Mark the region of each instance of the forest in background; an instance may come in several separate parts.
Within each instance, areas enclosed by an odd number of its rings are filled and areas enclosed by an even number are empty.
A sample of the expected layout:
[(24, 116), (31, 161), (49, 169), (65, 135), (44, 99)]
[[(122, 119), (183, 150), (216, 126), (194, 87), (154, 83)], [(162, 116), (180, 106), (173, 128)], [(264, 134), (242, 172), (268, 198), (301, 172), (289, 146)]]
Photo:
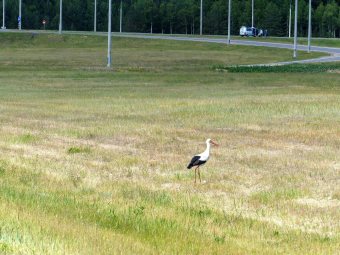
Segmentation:
[[(131, 32), (181, 34), (198, 34), (200, 23), (200, 0), (123, 0), (123, 32)], [(278, 36), (288, 36), (289, 25), (289, 7), (292, 1), (292, 32), (293, 30), (294, 8), (294, 0), (255, 0), (254, 17), (254, 23), (255, 27), (268, 29), (269, 35)], [(59, 19), (59, 0), (22, 0), (22, 29), (43, 29), (42, 21), (46, 20), (46, 29), (58, 29)], [(340, 0), (312, 0), (312, 28), (314, 37), (340, 37)], [(63, 30), (93, 31), (94, 17), (94, 0), (63, 0)], [(228, 0), (203, 0), (203, 34), (218, 34), (222, 35), (227, 33)], [(232, 9), (231, 34), (238, 34), (241, 26), (251, 26), (251, 0), (232, 0)], [(18, 28), (19, 0), (6, 0), (6, 28)], [(299, 0), (298, 15), (298, 30), (299, 36), (306, 36), (308, 27), (308, 0)], [(107, 31), (108, 0), (97, 0), (97, 31)], [(119, 31), (119, 13), (121, 0), (112, 0), (112, 21), (113, 31)], [(2, 10), (0, 16), (2, 22)], [(0, 0), (1, 5), (2, 9), (2, 0)]]

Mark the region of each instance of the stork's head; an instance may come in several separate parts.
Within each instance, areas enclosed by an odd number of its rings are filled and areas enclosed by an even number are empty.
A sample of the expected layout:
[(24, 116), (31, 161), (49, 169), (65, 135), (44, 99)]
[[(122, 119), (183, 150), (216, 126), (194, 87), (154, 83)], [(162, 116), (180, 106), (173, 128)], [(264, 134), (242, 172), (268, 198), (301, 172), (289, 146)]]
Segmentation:
[(218, 146), (218, 144), (209, 138), (209, 139), (206, 140), (206, 143), (207, 145), (210, 144), (217, 146)]

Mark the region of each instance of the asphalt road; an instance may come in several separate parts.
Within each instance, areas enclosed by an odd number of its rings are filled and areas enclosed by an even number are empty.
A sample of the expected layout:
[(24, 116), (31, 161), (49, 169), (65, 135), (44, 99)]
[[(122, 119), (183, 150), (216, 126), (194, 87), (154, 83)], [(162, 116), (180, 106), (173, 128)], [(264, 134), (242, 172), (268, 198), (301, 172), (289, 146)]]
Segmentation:
[[(179, 36), (159, 35), (155, 35), (135, 33), (112, 33), (112, 37), (127, 37), (132, 38), (155, 39), (167, 40), (186, 41), (190, 41), (203, 42), (214, 43), (227, 44), (227, 39), (212, 38), (206, 37)], [(312, 63), (331, 62), (340, 61), (340, 48), (328, 47), (312, 46), (310, 51), (316, 52), (320, 52), (329, 54), (330, 56), (312, 59), (291, 61), (284, 62), (280, 62), (268, 64), (258, 64), (261, 65), (280, 65), (296, 63)], [(262, 47), (267, 47), (287, 49), (294, 49), (292, 44), (257, 41), (239, 40), (231, 40), (231, 45), (257, 46)], [(101, 32), (93, 33), (95, 32), (71, 31), (63, 31), (63, 33), (68, 34), (94, 35), (107, 36), (107, 32)], [(22, 30), (22, 32), (27, 33), (56, 33), (56, 31), (30, 30)], [(298, 45), (297, 49), (300, 51), (307, 51), (308, 47), (304, 45)], [(11, 29), (3, 30), (0, 29), (0, 32), (18, 32), (18, 30), (9, 30)]]

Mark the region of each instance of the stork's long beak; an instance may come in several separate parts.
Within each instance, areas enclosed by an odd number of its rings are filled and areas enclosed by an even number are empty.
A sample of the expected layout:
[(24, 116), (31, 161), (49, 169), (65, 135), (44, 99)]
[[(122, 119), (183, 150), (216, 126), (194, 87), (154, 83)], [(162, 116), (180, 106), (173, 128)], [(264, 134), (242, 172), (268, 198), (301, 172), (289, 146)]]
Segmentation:
[(219, 144), (218, 144), (212, 140), (210, 140), (210, 143), (216, 146), (219, 146)]

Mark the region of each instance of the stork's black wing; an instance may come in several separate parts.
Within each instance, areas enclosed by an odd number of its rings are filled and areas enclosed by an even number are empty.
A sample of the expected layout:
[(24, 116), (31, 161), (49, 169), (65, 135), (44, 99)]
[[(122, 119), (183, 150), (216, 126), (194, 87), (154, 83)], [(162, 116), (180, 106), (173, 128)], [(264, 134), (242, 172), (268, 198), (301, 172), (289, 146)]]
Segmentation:
[(191, 161), (187, 167), (189, 169), (196, 165), (200, 164), (199, 163), (200, 156), (194, 156)]

